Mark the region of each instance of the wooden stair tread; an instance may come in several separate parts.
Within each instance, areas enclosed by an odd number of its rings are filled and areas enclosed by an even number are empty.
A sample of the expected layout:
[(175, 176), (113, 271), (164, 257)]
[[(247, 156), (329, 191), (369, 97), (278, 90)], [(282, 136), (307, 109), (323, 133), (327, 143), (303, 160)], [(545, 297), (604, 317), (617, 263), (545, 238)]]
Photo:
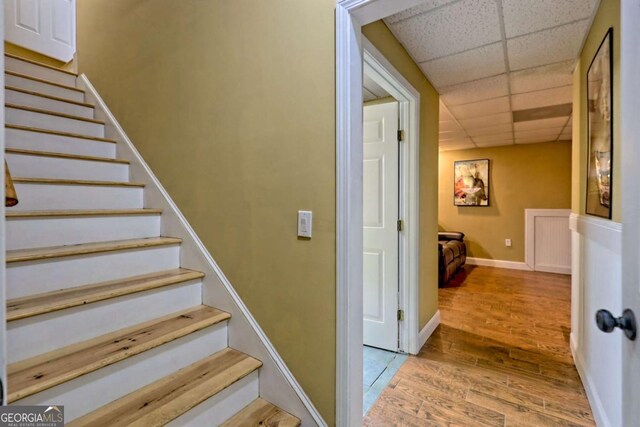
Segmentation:
[(8, 373), (9, 403), (17, 400), (55, 386), (156, 347), (230, 318), (229, 314), (208, 306), (199, 306), (98, 337), (91, 340), (69, 346), (9, 365)]
[(105, 121), (64, 113), (59, 112), (51, 110), (20, 105), (9, 103), (5, 103), (5, 107), (43, 114), (64, 118), (81, 121), (88, 122), (96, 124), (104, 125)]
[(243, 353), (227, 348), (123, 397), (71, 422), (66, 426), (103, 426), (107, 427), (128, 426), (161, 426), (176, 418), (241, 379), (252, 373), (261, 366), (261, 362)]
[(49, 134), (58, 136), (90, 140), (109, 143), (117, 143), (117, 141), (109, 138), (97, 137), (89, 135), (78, 134), (53, 130), (47, 129), (30, 127), (26, 126), (11, 124), (5, 124), (5, 129), (11, 129), (20, 130), (39, 133)]
[(46, 68), (76, 77), (79, 75), (74, 72), (67, 70), (62, 69), (46, 64), (33, 60), (12, 54), (6, 52), (4, 56), (15, 59), (32, 64), (45, 68)]
[(31, 90), (29, 90), (12, 86), (5, 85), (5, 90), (9, 90), (23, 93), (53, 100), (67, 103), (95, 109), (95, 105), (89, 103), (77, 101), (65, 98), (55, 96)]
[(126, 209), (104, 210), (62, 210), (40, 211), (6, 211), (5, 215), (7, 219), (24, 218), (55, 217), (67, 217), (90, 216), (112, 216), (135, 215), (154, 215), (163, 213), (161, 209), (154, 209), (147, 208), (143, 209)]
[(285, 411), (262, 399), (258, 398), (251, 403), (219, 427), (298, 427), (302, 423), (299, 419)]
[(7, 304), (6, 321), (12, 321), (47, 313), (131, 294), (186, 282), (204, 277), (204, 273), (186, 269), (178, 268), (169, 270), (104, 282), (44, 293), (8, 300)]
[(180, 244), (182, 240), (178, 238), (164, 237), (133, 239), (71, 245), (26, 249), (12, 250), (6, 251), (6, 263), (12, 263), (57, 258), (61, 257), (74, 256), (98, 253), (160, 246)]
[(130, 164), (130, 161), (125, 159), (117, 159), (102, 157), (91, 156), (62, 153), (41, 151), (21, 149), (11, 148), (6, 148), (5, 151), (7, 153), (46, 157), (51, 157), (68, 159), (81, 160), (104, 162), (111, 163), (126, 164)]
[(103, 181), (81, 180), (65, 179), (43, 178), (14, 177), (13, 179), (14, 183), (24, 183), (47, 184), (70, 185), (80, 185), (103, 186), (137, 187), (144, 187), (145, 183), (112, 181)]
[(47, 84), (60, 87), (66, 89), (84, 93), (85, 91), (81, 89), (74, 87), (47, 80), (29, 75), (12, 71), (5, 70), (5, 74), (27, 79)]

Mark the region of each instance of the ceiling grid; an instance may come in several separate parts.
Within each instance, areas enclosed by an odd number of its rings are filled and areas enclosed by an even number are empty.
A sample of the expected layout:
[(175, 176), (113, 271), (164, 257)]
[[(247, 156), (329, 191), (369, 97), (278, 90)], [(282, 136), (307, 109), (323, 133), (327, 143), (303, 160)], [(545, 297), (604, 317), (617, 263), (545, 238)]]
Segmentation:
[(598, 6), (599, 0), (424, 0), (422, 4), (385, 19), (387, 25), (441, 95), (440, 146), (442, 150), (542, 142), (571, 139), (570, 105), (572, 101), (572, 74), (574, 65)]

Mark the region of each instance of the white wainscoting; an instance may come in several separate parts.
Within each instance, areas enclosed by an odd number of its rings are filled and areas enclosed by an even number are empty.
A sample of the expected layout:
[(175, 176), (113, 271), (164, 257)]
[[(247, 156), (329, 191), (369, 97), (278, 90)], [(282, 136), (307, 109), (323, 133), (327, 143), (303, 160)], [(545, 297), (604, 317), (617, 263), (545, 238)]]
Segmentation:
[(597, 309), (605, 308), (614, 313), (622, 313), (621, 290), (621, 245), (622, 227), (619, 223), (593, 217), (571, 214), (570, 223), (572, 234), (573, 255), (572, 264), (574, 271), (572, 278), (572, 323), (571, 344), (577, 369), (581, 377), (598, 426), (605, 427), (616, 427), (621, 425), (622, 401), (621, 391), (622, 387), (621, 355), (623, 335), (618, 331), (608, 334), (598, 331), (594, 318)]
[(572, 267), (571, 262), (571, 233), (569, 227), (569, 217), (571, 213), (569, 209), (525, 209), (525, 262), (532, 270), (564, 274), (571, 274)]

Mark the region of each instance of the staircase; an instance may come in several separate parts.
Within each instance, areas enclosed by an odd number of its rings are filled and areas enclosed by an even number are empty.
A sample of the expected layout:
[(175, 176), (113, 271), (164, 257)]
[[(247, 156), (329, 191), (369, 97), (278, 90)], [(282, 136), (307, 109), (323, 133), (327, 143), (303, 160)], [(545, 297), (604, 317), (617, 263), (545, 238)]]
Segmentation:
[[(65, 417), (70, 426), (298, 426), (307, 414), (296, 417), (267, 401), (261, 382), (282, 383), (269, 352), (257, 344), (260, 333), (245, 338), (250, 323), (232, 303), (215, 272), (192, 267), (205, 264), (195, 260), (198, 246), (167, 233), (178, 228), (179, 217), (160, 202), (157, 189), (151, 194), (143, 166), (126, 157), (131, 151), (118, 135), (118, 125), (110, 122), (83, 88), (78, 75), (9, 55), (5, 56), (6, 159), (14, 179), (20, 204), (7, 210), (7, 293), (8, 403), (19, 405), (44, 404), (65, 405)], [(136, 182), (131, 179), (133, 165), (144, 180)], [(217, 299), (222, 306), (212, 307), (204, 302)], [(281, 387), (283, 393), (292, 395), (292, 387)], [(253, 356), (245, 353), (255, 347)], [(234, 343), (243, 348), (229, 348)]]

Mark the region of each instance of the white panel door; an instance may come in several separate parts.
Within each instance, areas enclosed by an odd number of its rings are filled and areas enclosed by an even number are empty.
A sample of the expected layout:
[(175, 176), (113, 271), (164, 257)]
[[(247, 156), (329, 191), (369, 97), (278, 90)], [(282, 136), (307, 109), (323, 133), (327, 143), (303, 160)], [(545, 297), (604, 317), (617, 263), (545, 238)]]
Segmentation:
[[(4, 108), (0, 108), (0, 156), (4, 158), (0, 160), (0, 192), (3, 202), (0, 206), (0, 306), (0, 379), (2, 383), (1, 388), (2, 399), (0, 399), (0, 405), (5, 404), (6, 389), (6, 358), (7, 354), (6, 349), (6, 321), (5, 317), (6, 297), (6, 272), (5, 253), (6, 247), (5, 242), (6, 238), (5, 205), (4, 207), (5, 193), (4, 176), (5, 137), (4, 126), (5, 128)], [(0, 69), (4, 69), (4, 44), (0, 44)], [(3, 89), (0, 93), (0, 105), (4, 105), (5, 101), (5, 92)], [(4, 87), (4, 73), (0, 73), (0, 87)], [(0, 33), (2, 30), (4, 21), (0, 18)], [(5, 12), (0, 8), (0, 14)]]
[(397, 139), (398, 123), (398, 102), (365, 106), (363, 119), (364, 139), (363, 189), (364, 193), (363, 216), (364, 229), (363, 280), (364, 299), (363, 304), (364, 325), (363, 336), (364, 344), (393, 351), (398, 350), (398, 322), (397, 318), (398, 298), (398, 232), (397, 228), (398, 212), (398, 143)]
[[(640, 44), (640, 0), (621, 0), (621, 9), (620, 86), (625, 90), (621, 90), (620, 113), (622, 172), (616, 176), (622, 176), (621, 196), (623, 232), (622, 253), (622, 306), (640, 317), (640, 199), (637, 195), (638, 187), (637, 166), (640, 161), (640, 123), (637, 119), (640, 115), (640, 56), (637, 49)], [(640, 426), (640, 338), (636, 337), (635, 340), (623, 339), (622, 355), (623, 389), (622, 387), (623, 426)], [(616, 282), (609, 286), (619, 286)], [(622, 313), (615, 313), (616, 317)]]
[(66, 63), (72, 60), (76, 49), (76, 17), (75, 0), (4, 0), (5, 10), (5, 40), (15, 44), (56, 59)]

